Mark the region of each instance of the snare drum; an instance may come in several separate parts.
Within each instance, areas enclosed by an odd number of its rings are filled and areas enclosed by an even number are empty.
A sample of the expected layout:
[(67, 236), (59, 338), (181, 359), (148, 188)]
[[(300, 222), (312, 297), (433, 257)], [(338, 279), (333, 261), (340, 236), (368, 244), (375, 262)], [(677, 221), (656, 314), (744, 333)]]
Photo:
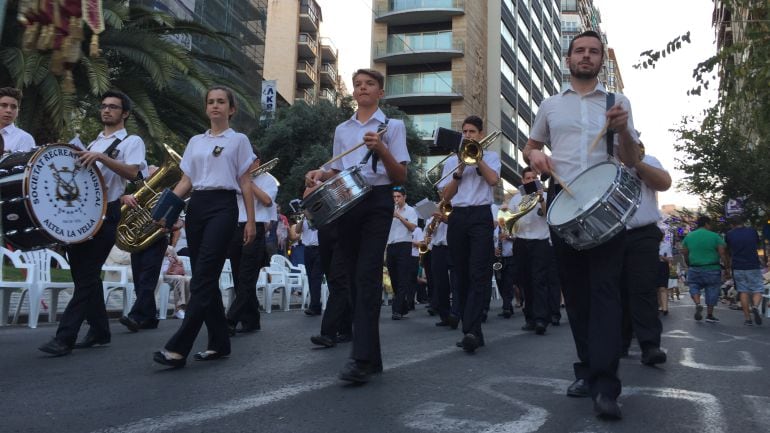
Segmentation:
[(608, 161), (597, 164), (583, 172), (568, 185), (574, 196), (563, 190), (556, 196), (547, 213), (547, 222), (556, 233), (567, 243), (577, 250), (586, 250), (602, 244), (624, 229), (627, 221), (631, 218), (637, 209), (641, 198), (641, 180), (625, 167)]
[(45, 248), (54, 244), (76, 244), (92, 238), (100, 229), (106, 210), (104, 179), (95, 164), (88, 168), (80, 166), (74, 153), (76, 148), (68, 144), (51, 144), (29, 152), (8, 154), (0, 160), (0, 212), (2, 216), (2, 227), (5, 239), (17, 248), (24, 250)]
[(301, 206), (310, 226), (316, 228), (330, 223), (338, 218), (363, 199), (371, 190), (371, 186), (365, 180), (361, 172), (360, 166), (356, 165), (340, 172), (325, 182), (303, 200)]

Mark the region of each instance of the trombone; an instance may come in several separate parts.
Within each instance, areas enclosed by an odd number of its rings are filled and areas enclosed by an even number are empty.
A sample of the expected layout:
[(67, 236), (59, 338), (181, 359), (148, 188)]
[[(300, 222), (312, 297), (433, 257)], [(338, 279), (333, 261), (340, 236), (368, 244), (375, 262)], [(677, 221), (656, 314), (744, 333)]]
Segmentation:
[[(451, 153), (444, 158), (426, 172), (426, 179), (435, 187), (442, 181), (449, 176), (458, 168), (468, 166), (476, 166), (483, 157), (483, 151), (487, 148), (500, 136), (501, 132), (498, 130), (486, 136), (480, 141), (469, 139), (464, 139), (456, 153)], [(457, 156), (459, 163), (455, 168), (441, 178), (434, 182), (430, 173), (436, 171), (443, 166), (446, 161), (453, 155)]]

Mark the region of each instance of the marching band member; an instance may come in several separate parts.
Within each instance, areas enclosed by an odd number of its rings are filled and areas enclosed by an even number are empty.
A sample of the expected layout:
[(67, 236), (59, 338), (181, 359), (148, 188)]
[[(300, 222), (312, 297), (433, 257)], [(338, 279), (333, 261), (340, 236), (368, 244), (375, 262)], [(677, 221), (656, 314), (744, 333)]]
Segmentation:
[[(120, 219), (120, 198), (124, 192), (127, 181), (136, 179), (141, 170), (145, 168), (145, 146), (142, 138), (126, 133), (125, 122), (131, 111), (131, 102), (125, 94), (117, 91), (108, 91), (102, 97), (100, 108), (100, 118), (104, 128), (86, 150), (75, 152), (81, 165), (88, 166), (96, 163), (104, 178), (107, 211), (101, 227), (92, 239), (65, 247), (75, 288), (72, 298), (65, 309), (54, 338), (40, 347), (41, 351), (57, 356), (68, 355), (73, 348), (87, 348), (110, 343), (111, 338), (101, 279), (101, 270), (115, 242), (117, 226)], [(83, 340), (75, 344), (80, 327), (87, 318), (90, 327)]]
[(183, 367), (197, 335), (205, 321), (208, 332), (207, 350), (196, 354), (195, 359), (201, 361), (220, 359), (230, 354), (230, 343), (227, 323), (219, 285), (219, 278), (226, 258), (228, 246), (238, 219), (237, 190), (242, 191), (247, 218), (244, 228), (243, 245), (254, 241), (256, 231), (254, 219), (254, 195), (249, 193), (252, 184), (248, 169), (254, 159), (254, 154), (247, 137), (230, 128), (230, 119), (237, 109), (232, 91), (222, 86), (216, 86), (209, 89), (206, 95), (206, 113), (210, 120), (211, 128), (204, 133), (191, 138), (186, 147), (180, 166), (184, 174), (172, 193), (179, 197), (184, 197), (192, 191), (186, 212), (185, 227), (192, 266), (191, 295), (182, 324), (162, 350), (154, 353), (154, 362), (177, 368)]
[(450, 281), (450, 265), (449, 249), (447, 241), (447, 223), (448, 217), (439, 211), (433, 214), (428, 224), (432, 223), (435, 218), (439, 221), (430, 237), (426, 238), (426, 242), (430, 243), (430, 249), (431, 271), (433, 283), (433, 291), (431, 295), (431, 306), (438, 315), (440, 320), (435, 325), (439, 327), (446, 326), (456, 330), (458, 323), (457, 318), (451, 315), (450, 300), (450, 295), (452, 292)]
[(0, 88), (0, 136), (3, 140), (3, 147), (0, 151), (0, 154), (4, 152), (23, 152), (30, 151), (35, 145), (35, 141), (31, 135), (14, 124), (19, 113), (22, 96), (22, 92), (16, 88), (8, 87)]
[[(353, 307), (353, 345), (350, 361), (339, 374), (342, 380), (361, 383), (368, 381), (370, 376), (383, 371), (379, 337), (379, 319), (382, 291), (382, 262), (393, 213), (392, 185), (400, 185), (406, 182), (407, 169), (406, 165), (410, 160), (406, 144), (406, 130), (403, 122), (395, 119), (388, 120), (385, 115), (378, 107), (379, 100), (384, 94), (384, 77), (379, 71), (368, 69), (358, 69), (353, 76), (353, 95), (358, 105), (356, 113), (348, 120), (340, 124), (335, 130), (333, 154), (338, 155), (360, 142), (363, 135), (366, 150), (361, 147), (333, 163), (330, 171), (312, 170), (306, 174), (306, 186), (312, 187), (331, 178), (341, 171), (356, 165), (367, 155), (367, 150), (371, 152), (372, 159), (362, 166), (361, 173), (372, 188), (368, 195), (338, 219), (339, 238), (337, 244), (346, 266), (332, 269), (332, 274), (347, 273)], [(387, 129), (383, 136), (376, 132), (382, 124), (387, 124)]]
[(633, 216), (626, 224), (626, 247), (623, 268), (623, 280), (621, 296), (623, 304), (623, 352), (627, 353), (633, 333), (636, 337), (642, 352), (641, 362), (646, 365), (665, 363), (667, 356), (660, 348), (662, 325), (658, 315), (657, 293), (659, 270), (659, 252), (663, 234), (657, 224), (661, 219), (656, 195), (658, 191), (664, 191), (671, 187), (671, 177), (656, 158), (644, 153), (644, 146), (640, 142), (641, 156), (634, 169), (642, 181), (642, 192), (640, 204)]
[[(443, 191), (443, 200), (451, 202), (453, 210), (449, 216), (447, 238), (454, 273), (456, 274), (458, 306), (456, 310), (461, 315), (463, 339), (459, 344), (466, 352), (471, 353), (485, 344), (481, 328), (486, 300), (490, 294), (494, 244), (493, 239), (494, 221), (491, 210), (493, 199), (493, 187), (498, 183), (501, 166), (500, 156), (495, 152), (483, 152), (483, 156), (476, 167), (461, 165), (456, 154), (452, 156), (445, 163), (442, 176), (453, 174), (439, 184)], [(462, 127), (464, 138), (479, 141), (483, 138), (483, 120), (476, 116), (470, 116), (463, 121)]]
[[(541, 105), (531, 130), (530, 138), (523, 152), (525, 159), (537, 174), (546, 173), (557, 176), (567, 185), (581, 173), (593, 165), (607, 160), (609, 150), (618, 155), (620, 160), (631, 168), (637, 163), (639, 152), (628, 99), (621, 94), (616, 95), (617, 103), (607, 110), (608, 93), (597, 77), (602, 65), (604, 47), (600, 35), (591, 30), (577, 35), (569, 44), (567, 60), (570, 70), (570, 83), (560, 93), (545, 100)], [(621, 346), (620, 326), (622, 315), (620, 296), (621, 275), (625, 232), (621, 233), (604, 243), (588, 250), (577, 251), (558, 236), (551, 236), (556, 254), (565, 301), (579, 360), (574, 366), (575, 382), (568, 388), (567, 395), (577, 397), (593, 397), (595, 413), (600, 417), (610, 419), (621, 419), (621, 411), (616, 401), (621, 391), (621, 382), (617, 375)], [(602, 129), (605, 124), (614, 132), (615, 146), (591, 148), (591, 141)], [(552, 202), (562, 186), (552, 182), (548, 200)], [(543, 151), (545, 142), (550, 142), (552, 154), (548, 156)]]
[(412, 273), (411, 253), (412, 247), (412, 234), (417, 227), (418, 215), (414, 208), (406, 204), (406, 190), (401, 186), (394, 186), (392, 194), (395, 207), (388, 237), (386, 253), (386, 261), (394, 292), (392, 307), (392, 320), (400, 320), (409, 312), (409, 305), (408, 296), (411, 292), (410, 288), (416, 283), (416, 273)]
[(306, 218), (302, 218), (295, 226), (295, 230), (299, 235), (302, 245), (304, 245), (304, 261), (308, 278), (308, 282), (310, 295), (310, 301), (308, 307), (304, 312), (307, 316), (313, 316), (320, 315), (322, 310), (321, 293), (321, 288), (324, 271), (322, 267), (322, 259), (320, 255), (319, 242), (319, 231), (309, 225)]
[[(244, 245), (244, 230), (248, 219), (242, 193), (237, 195), (237, 200), (239, 215), (237, 228), (229, 246), (228, 255), (230, 259), (234, 282), (235, 297), (227, 313), (228, 329), (231, 336), (237, 332), (248, 333), (261, 329), (259, 303), (256, 294), (256, 285), (261, 267), (265, 259), (265, 227), (269, 222), (276, 207), (273, 204), (278, 192), (278, 182), (270, 173), (264, 172), (253, 178), (250, 187), (255, 206), (254, 215), (256, 229), (254, 241)], [(249, 169), (249, 174), (260, 167), (260, 159), (258, 155)], [(242, 323), (241, 328), (236, 329), (238, 322)]]

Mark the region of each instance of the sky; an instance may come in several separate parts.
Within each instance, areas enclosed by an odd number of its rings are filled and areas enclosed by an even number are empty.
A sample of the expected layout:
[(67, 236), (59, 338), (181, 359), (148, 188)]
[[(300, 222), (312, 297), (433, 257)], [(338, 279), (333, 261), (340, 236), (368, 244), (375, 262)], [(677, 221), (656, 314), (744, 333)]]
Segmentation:
[[(715, 95), (689, 96), (685, 93), (696, 85), (691, 72), (700, 62), (715, 54), (715, 34), (711, 24), (713, 0), (647, 0), (643, 2), (610, 0), (593, 0), (601, 13), (603, 30), (607, 35), (609, 45), (615, 50), (625, 87), (624, 92), (631, 102), (635, 126), (641, 132), (647, 153), (658, 158), (671, 173), (675, 184), (670, 190), (659, 194), (659, 205), (674, 204), (696, 209), (700, 201), (675, 187), (684, 174), (675, 169), (677, 156), (673, 148), (677, 136), (668, 129), (676, 128), (683, 115), (698, 115), (713, 102)], [(371, 23), (372, 17), (371, 0), (318, 0), (323, 12), (322, 35), (331, 38), (339, 51), (340, 72), (350, 90), (350, 76), (355, 69), (371, 65)], [(642, 51), (663, 49), (669, 41), (687, 32), (691, 32), (691, 44), (683, 44), (682, 49), (660, 61), (655, 69), (633, 69)]]

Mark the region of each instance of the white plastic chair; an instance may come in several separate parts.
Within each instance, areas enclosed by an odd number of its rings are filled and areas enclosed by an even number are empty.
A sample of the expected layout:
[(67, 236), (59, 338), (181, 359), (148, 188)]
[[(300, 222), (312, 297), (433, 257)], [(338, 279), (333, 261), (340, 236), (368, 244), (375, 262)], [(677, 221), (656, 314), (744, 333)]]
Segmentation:
[(288, 296), (290, 300), (292, 290), (300, 291), (304, 306), (305, 290), (309, 295), (309, 282), (307, 272), (305, 266), (302, 264), (295, 266), (285, 257), (281, 255), (273, 255), (270, 262), (271, 266), (276, 268), (283, 267), (286, 274), (286, 278), (289, 292)]
[[(134, 296), (134, 283), (129, 281), (130, 266), (126, 265), (103, 265), (101, 270), (105, 272), (105, 279), (103, 279), (103, 293), (105, 305), (106, 305), (111, 294), (117, 290), (122, 291), (123, 295), (122, 309), (122, 313), (125, 317), (129, 314)], [(116, 277), (113, 279), (106, 279), (112, 275)], [(110, 274), (111, 271), (115, 274)]]
[[(0, 326), (4, 326), (8, 324), (11, 294), (17, 290), (22, 289), (22, 295), (35, 287), (36, 280), (35, 267), (31, 264), (24, 263), (20, 250), (13, 252), (4, 248), (0, 247), (0, 291), (2, 291), (2, 296), (0, 296)], [(18, 269), (22, 269), (26, 276), (24, 281), (6, 281), (3, 272), (3, 263), (6, 256), (12, 265)], [(13, 321), (17, 321), (19, 310), (17, 305), (17, 311)]]
[(36, 284), (26, 292), (22, 292), (17, 309), (17, 313), (14, 319), (14, 323), (17, 323), (20, 310), (25, 294), (29, 297), (29, 311), (28, 326), (36, 329), (39, 317), (40, 305), (44, 290), (51, 290), (51, 299), (49, 307), (49, 322), (54, 322), (56, 319), (59, 295), (62, 290), (70, 289), (74, 289), (74, 282), (51, 282), (51, 268), (55, 263), (62, 269), (69, 270), (70, 266), (64, 257), (52, 250), (48, 249), (41, 249), (19, 253), (25, 262), (33, 266), (35, 270), (36, 278)]
[(282, 290), (282, 308), (285, 312), (289, 310), (291, 290), (291, 286), (285, 269), (282, 265), (271, 263), (270, 267), (264, 268), (267, 278), (264, 291), (264, 307), (266, 313), (271, 313), (272, 307), (272, 301), (273, 295), (277, 290)]
[[(235, 294), (233, 277), (231, 264), (229, 259), (226, 259), (225, 263), (221, 272), (219, 282), (219, 286), (223, 296), (223, 304), (228, 311), (231, 305), (234, 300)], [(227, 299), (225, 302), (225, 295), (227, 295)]]

